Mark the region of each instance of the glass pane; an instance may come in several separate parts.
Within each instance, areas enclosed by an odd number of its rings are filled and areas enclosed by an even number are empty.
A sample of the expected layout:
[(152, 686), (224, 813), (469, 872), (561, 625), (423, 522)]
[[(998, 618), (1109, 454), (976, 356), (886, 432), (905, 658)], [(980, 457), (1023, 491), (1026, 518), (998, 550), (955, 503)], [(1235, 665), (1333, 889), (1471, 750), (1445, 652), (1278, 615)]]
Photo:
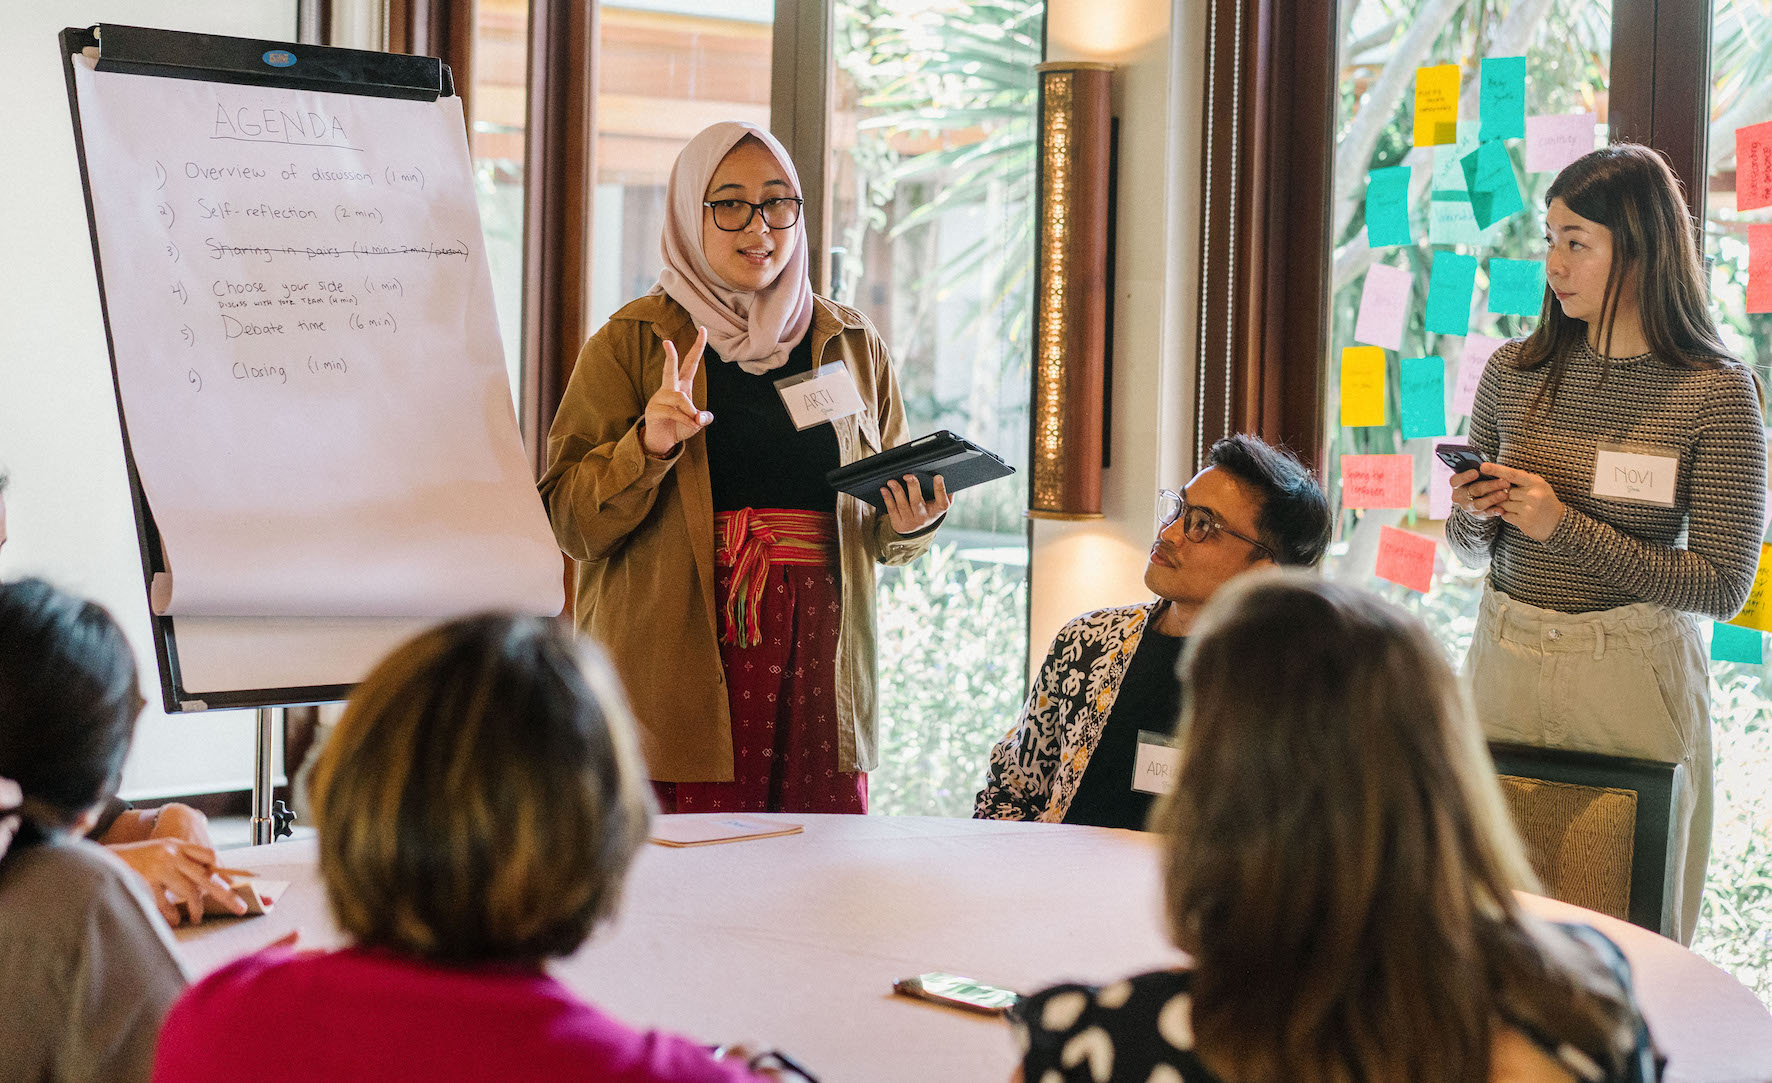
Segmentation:
[(473, 81), (470, 91), (470, 149), (499, 325), (514, 400), (519, 399), (521, 383), (524, 164), (527, 99), (527, 48), (528, 0), (476, 0)]
[[(1712, 718), (1716, 763), (1716, 810), (1710, 876), (1694, 949), (1731, 972), (1772, 1005), (1772, 888), (1772, 760), (1772, 678), (1765, 667), (1731, 662), (1713, 663)], [(1772, 208), (1737, 211), (1736, 130), (1772, 120), (1772, 7), (1763, 0), (1715, 0), (1712, 45), (1708, 190), (1705, 210), (1706, 254), (1710, 260), (1713, 313), (1726, 343), (1737, 356), (1755, 365), (1763, 383), (1772, 377), (1772, 313), (1748, 311), (1749, 226), (1759, 225), (1766, 278), (1772, 278)]]
[(692, 0), (605, 0), (600, 9), (600, 44), (596, 116), (597, 130), (592, 289), (588, 326), (600, 327), (617, 308), (652, 289), (660, 270), (665, 192), (671, 163), (686, 142), (708, 124), (724, 120), (742, 120), (769, 127), (773, 0), (725, 0), (717, 16), (705, 14), (710, 5)]
[(945, 427), (995, 451), (1018, 468), (1016, 476), (960, 494), (932, 558), (882, 576), (879, 598), (881, 687), (882, 765), (869, 784), (872, 809), (888, 813), (968, 816), (990, 746), (1012, 722), (1021, 702), (1026, 651), (1026, 473), (1033, 259), (1035, 72), (1042, 53), (1042, 0), (961, 3), (924, 0), (837, 0), (834, 19), (836, 78), (832, 138), (834, 295), (870, 315), (892, 351), (913, 437)]

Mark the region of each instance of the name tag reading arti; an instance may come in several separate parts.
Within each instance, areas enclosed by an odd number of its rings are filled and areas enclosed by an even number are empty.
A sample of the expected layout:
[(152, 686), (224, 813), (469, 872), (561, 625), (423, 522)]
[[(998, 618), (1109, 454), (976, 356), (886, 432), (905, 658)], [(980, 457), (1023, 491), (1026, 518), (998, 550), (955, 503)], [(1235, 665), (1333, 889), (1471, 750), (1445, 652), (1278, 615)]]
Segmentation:
[(1140, 730), (1132, 784), (1133, 791), (1166, 796), (1173, 791), (1180, 769), (1181, 751), (1176, 737)]
[(802, 430), (865, 410), (865, 405), (846, 366), (841, 362), (831, 362), (809, 372), (777, 380), (775, 384), (796, 428)]
[(1592, 495), (1608, 499), (1674, 507), (1679, 461), (1677, 454), (1671, 455), (1660, 449), (1609, 444), (1596, 445), (1596, 459)]

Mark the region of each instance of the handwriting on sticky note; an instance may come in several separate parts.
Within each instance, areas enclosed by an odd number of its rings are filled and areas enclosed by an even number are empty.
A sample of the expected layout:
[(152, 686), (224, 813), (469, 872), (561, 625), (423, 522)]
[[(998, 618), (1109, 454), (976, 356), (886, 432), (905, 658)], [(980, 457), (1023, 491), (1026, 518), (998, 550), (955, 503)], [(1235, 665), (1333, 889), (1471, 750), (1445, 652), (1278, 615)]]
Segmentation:
[(1479, 108), (1481, 120), (1481, 140), (1516, 139), (1525, 137), (1526, 60), (1524, 56), (1483, 59), (1480, 66)]
[(1385, 424), (1386, 356), (1382, 348), (1368, 346), (1343, 348), (1341, 364), (1341, 425), (1346, 426), (1376, 426)]
[(1477, 257), (1438, 250), (1433, 254), (1427, 302), (1426, 329), (1434, 334), (1465, 335), (1469, 332), (1470, 312), (1478, 264)]
[(1559, 172), (1571, 163), (1595, 149), (1597, 117), (1594, 113), (1544, 115), (1528, 117), (1526, 123), (1525, 169), (1529, 172)]
[(1402, 434), (1404, 439), (1444, 435), (1446, 428), (1444, 375), (1445, 361), (1437, 356), (1403, 358), (1400, 362), (1399, 371)]
[(1524, 203), (1520, 192), (1511, 157), (1504, 143), (1498, 140), (1481, 143), (1476, 151), (1460, 161), (1471, 200), (1473, 212), (1479, 227), (1486, 229), (1524, 209)]
[(1380, 532), (1375, 574), (1380, 578), (1422, 593), (1428, 592), (1431, 587), (1437, 546), (1432, 538), (1394, 527), (1382, 526)]
[(1712, 660), (1735, 662), (1754, 665), (1763, 664), (1763, 633), (1753, 629), (1739, 627), (1724, 623), (1713, 623), (1713, 632), (1709, 655)]
[(1772, 120), (1736, 130), (1736, 210), (1743, 211), (1772, 206)]
[(1408, 269), (1375, 263), (1368, 271), (1363, 285), (1360, 306), (1354, 334), (1355, 341), (1401, 351), (1403, 333), (1414, 280), (1413, 274)]
[(1342, 507), (1358, 509), (1411, 508), (1413, 500), (1413, 457), (1406, 454), (1352, 454), (1341, 456), (1342, 492)]
[(1760, 631), (1772, 631), (1772, 544), (1762, 543), (1757, 571), (1746, 603), (1741, 610), (1729, 623), (1739, 627), (1750, 628)]
[(1432, 147), (1433, 165), (1431, 190), (1435, 192), (1454, 193), (1467, 193), (1461, 165), (1462, 158), (1477, 149), (1480, 144), (1478, 136), (1481, 127), (1477, 121), (1463, 120), (1457, 124), (1457, 139), (1453, 143)]
[(1543, 261), (1491, 257), (1488, 262), (1489, 281), (1488, 311), (1493, 314), (1508, 314), (1531, 317), (1540, 315), (1545, 297), (1545, 272)]
[(1408, 206), (1411, 171), (1408, 165), (1370, 170), (1366, 199), (1366, 226), (1369, 247), (1376, 248), (1408, 244), (1412, 242)]
[(1453, 412), (1468, 416), (1471, 412), (1483, 372), (1491, 356), (1506, 340), (1479, 334), (1471, 334), (1466, 337), (1460, 363), (1459, 381), (1454, 394), (1451, 406)]
[(1772, 224), (1750, 224), (1748, 228), (1749, 260), (1746, 306), (1747, 313), (1772, 313)]
[(1461, 75), (1457, 64), (1417, 68), (1416, 76), (1413, 145), (1424, 146), (1451, 143), (1456, 140), (1459, 91)]

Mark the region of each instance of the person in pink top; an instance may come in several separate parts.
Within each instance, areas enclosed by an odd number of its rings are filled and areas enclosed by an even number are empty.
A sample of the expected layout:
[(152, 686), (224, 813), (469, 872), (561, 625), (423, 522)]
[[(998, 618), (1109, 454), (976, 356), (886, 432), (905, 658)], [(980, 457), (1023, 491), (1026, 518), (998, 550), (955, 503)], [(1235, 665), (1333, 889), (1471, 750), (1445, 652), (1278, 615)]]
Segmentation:
[(224, 967), (188, 990), (167, 1016), (152, 1077), (158, 1083), (231, 1083), (246, 1074), (259, 1083), (519, 1081), (630, 1083), (708, 1083), (801, 1078), (776, 1072), (779, 1055), (717, 1054), (683, 1037), (635, 1030), (580, 999), (546, 973), (545, 961), (573, 953), (615, 906), (633, 854), (646, 837), (651, 811), (623, 694), (601, 656), (550, 619), (487, 616), (457, 621), (418, 637), (384, 660), (358, 689), (314, 773), (313, 794), (322, 875), (333, 916), (353, 945), (332, 953), (271, 949)]

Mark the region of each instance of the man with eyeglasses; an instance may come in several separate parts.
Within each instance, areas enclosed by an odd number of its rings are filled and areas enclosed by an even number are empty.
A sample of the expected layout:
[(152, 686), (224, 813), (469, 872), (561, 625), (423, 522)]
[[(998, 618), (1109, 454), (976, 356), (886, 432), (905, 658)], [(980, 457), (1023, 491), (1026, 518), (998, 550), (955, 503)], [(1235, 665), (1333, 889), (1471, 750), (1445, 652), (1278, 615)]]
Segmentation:
[(1240, 433), (1218, 441), (1209, 452), (1208, 465), (1178, 493), (1164, 489), (1159, 500), (1160, 527), (1143, 578), (1157, 597), (1151, 602), (1099, 610), (1073, 619), (1056, 636), (1017, 723), (991, 752), (985, 785), (976, 798), (974, 817), (1055, 822), (1143, 829), (1154, 797), (1163, 792), (1174, 760), (1173, 735), (1182, 697), (1176, 664), (1195, 617), (1221, 585), (1246, 571), (1279, 565), (1316, 567), (1328, 547), (1332, 524), (1327, 498), (1309, 470), (1287, 451)]

